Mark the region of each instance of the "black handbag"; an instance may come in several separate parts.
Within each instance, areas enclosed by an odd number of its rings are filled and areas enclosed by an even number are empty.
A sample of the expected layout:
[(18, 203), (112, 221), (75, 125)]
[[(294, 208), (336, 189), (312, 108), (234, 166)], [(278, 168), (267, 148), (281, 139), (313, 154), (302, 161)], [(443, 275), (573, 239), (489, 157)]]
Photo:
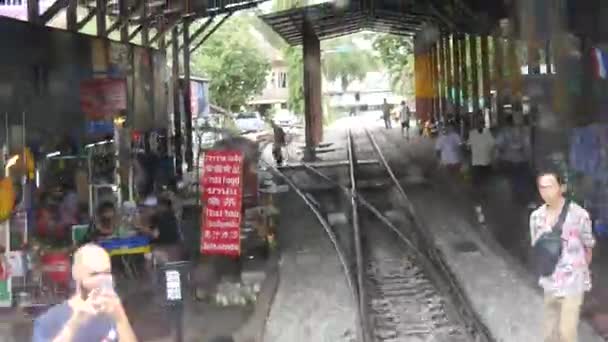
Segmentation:
[(561, 239), (562, 227), (566, 219), (570, 203), (568, 199), (563, 207), (558, 220), (550, 232), (543, 233), (536, 242), (533, 247), (534, 261), (537, 274), (542, 277), (546, 277), (552, 275), (556, 267), (562, 253), (563, 244)]

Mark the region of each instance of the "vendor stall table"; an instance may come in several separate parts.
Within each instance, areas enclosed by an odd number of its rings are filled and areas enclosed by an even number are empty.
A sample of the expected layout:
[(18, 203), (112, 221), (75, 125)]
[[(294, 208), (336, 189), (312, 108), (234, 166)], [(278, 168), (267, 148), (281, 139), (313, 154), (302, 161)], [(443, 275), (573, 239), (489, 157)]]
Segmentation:
[(108, 251), (111, 257), (119, 257), (125, 269), (126, 275), (131, 278), (136, 277), (137, 273), (133, 264), (132, 256), (143, 255), (151, 253), (151, 247), (149, 238), (142, 236), (134, 236), (132, 237), (107, 239), (99, 241), (99, 245)]

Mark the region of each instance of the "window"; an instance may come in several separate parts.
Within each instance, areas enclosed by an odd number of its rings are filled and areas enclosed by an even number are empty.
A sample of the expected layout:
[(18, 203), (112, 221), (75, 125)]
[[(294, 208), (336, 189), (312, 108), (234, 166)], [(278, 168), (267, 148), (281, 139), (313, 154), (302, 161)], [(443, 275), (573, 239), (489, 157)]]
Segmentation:
[(287, 76), (285, 72), (279, 72), (278, 83), (278, 88), (287, 88)]
[(276, 82), (275, 84), (276, 77), (276, 73), (274, 72), (271, 73), (271, 78), (270, 83), (274, 89)]
[(0, 0), (0, 6), (20, 6), (23, 4), (22, 0)]

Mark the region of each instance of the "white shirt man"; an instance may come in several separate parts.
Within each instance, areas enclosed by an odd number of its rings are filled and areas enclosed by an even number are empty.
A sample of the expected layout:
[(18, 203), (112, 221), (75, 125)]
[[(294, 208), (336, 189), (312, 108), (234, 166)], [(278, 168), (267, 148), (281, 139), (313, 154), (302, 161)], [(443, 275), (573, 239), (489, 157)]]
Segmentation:
[(442, 135), (438, 138), (436, 142), (435, 149), (439, 152), (440, 160), (441, 165), (445, 166), (450, 169), (453, 169), (453, 171), (457, 171), (460, 169), (461, 159), (460, 146), (462, 145), (462, 141), (459, 135), (455, 131), (454, 129), (450, 128), (447, 133)]
[(472, 166), (489, 166), (492, 162), (494, 157), (496, 142), (493, 136), (490, 131), (486, 128), (482, 128), (481, 131), (478, 129), (471, 130), (469, 136), (469, 143), (471, 148), (472, 158)]

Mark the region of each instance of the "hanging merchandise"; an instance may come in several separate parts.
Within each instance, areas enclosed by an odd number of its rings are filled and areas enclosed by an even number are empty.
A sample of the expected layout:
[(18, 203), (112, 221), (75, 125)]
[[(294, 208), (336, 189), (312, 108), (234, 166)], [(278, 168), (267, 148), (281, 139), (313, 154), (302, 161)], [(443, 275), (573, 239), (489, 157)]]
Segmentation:
[(10, 218), (12, 212), (14, 208), (16, 196), (11, 177), (8, 177), (0, 179), (0, 223), (5, 221)]

